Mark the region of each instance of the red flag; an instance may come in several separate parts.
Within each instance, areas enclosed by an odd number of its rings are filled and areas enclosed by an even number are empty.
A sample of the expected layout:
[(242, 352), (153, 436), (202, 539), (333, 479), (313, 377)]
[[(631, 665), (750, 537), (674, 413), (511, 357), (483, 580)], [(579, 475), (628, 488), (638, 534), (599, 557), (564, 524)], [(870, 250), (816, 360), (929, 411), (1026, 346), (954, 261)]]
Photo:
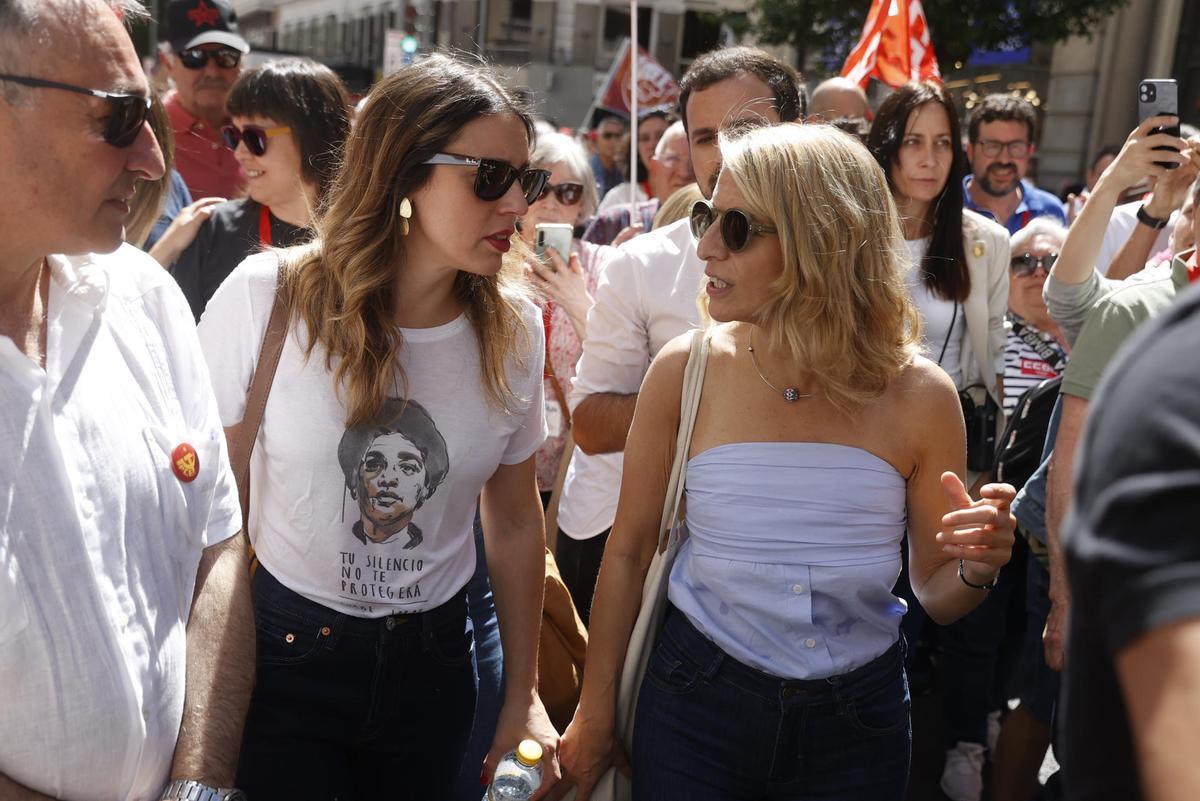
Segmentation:
[[(639, 115), (659, 107), (673, 107), (678, 102), (679, 88), (671, 73), (639, 46), (638, 51), (638, 102)], [(607, 78), (598, 95), (596, 106), (629, 117), (631, 101), (631, 52), (628, 39), (619, 51)]]
[(911, 80), (942, 80), (920, 0), (874, 0), (861, 38), (846, 61), (841, 74), (865, 88), (871, 76), (893, 87), (898, 87)]

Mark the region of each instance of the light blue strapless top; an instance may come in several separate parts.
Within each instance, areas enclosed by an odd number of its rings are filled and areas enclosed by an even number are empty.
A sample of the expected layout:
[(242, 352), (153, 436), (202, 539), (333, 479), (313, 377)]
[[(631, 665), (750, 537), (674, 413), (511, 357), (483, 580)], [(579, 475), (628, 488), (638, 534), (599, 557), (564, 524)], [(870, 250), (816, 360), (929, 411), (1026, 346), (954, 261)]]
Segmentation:
[(889, 463), (860, 448), (826, 443), (757, 442), (723, 445), (702, 452), (689, 461), (685, 476), (687, 536), (670, 575), (669, 599), (702, 632), (737, 660), (781, 678), (809, 679), (839, 675), (869, 662), (895, 644), (906, 604), (891, 593), (901, 567), (900, 545), (906, 526), (906, 481)]

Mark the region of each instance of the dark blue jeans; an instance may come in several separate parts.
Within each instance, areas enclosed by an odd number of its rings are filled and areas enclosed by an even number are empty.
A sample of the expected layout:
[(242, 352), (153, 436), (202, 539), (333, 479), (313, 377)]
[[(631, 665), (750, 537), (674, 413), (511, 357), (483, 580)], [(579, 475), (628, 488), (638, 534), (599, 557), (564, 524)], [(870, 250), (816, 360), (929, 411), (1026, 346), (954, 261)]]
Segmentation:
[(905, 797), (911, 750), (910, 702), (900, 642), (870, 663), (840, 676), (813, 680), (781, 680), (736, 661), (694, 628), (684, 615), (671, 607), (650, 659), (638, 700), (632, 756), (634, 801), (737, 801), (744, 800), (899, 801)]
[(472, 730), (465, 757), (450, 797), (454, 801), (480, 801), (486, 791), (479, 782), (482, 764), (493, 741), (503, 698), (503, 655), (479, 517), (477, 512), (475, 527), (475, 539), (477, 559), (476, 570), (467, 586), (468, 609), (475, 635), (475, 652), (479, 686), (477, 705)]
[(477, 682), (473, 657), (473, 638), (464, 593), (423, 614), (370, 619), (352, 617), (324, 607), (290, 591), (260, 566), (253, 579), (257, 641), (257, 681), (246, 722), (237, 785), (256, 801), (311, 799), (318, 801), (362, 801), (445, 798), (462, 760), (474, 710)]

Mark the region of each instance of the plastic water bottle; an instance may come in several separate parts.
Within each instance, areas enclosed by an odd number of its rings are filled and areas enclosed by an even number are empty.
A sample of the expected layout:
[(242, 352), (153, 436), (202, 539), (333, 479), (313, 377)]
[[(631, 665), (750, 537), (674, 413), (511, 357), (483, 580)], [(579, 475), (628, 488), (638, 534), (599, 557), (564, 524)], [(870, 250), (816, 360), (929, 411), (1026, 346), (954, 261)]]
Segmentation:
[(487, 796), (488, 801), (527, 801), (540, 786), (542, 779), (542, 768), (541, 761), (543, 754), (541, 746), (533, 740), (522, 740), (516, 749), (505, 755), (496, 768)]

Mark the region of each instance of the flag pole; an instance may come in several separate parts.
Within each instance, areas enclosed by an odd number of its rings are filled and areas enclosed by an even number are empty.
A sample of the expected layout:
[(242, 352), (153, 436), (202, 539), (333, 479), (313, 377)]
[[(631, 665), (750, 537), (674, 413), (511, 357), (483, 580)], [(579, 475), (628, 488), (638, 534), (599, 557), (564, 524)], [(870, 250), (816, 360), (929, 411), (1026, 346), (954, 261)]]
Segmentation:
[(630, 101), (630, 160), (629, 164), (630, 224), (637, 222), (634, 218), (636, 210), (638, 179), (637, 171), (638, 157), (638, 103), (639, 99), (638, 62), (638, 0), (630, 0), (630, 56), (631, 60), (630, 79), (631, 84)]

